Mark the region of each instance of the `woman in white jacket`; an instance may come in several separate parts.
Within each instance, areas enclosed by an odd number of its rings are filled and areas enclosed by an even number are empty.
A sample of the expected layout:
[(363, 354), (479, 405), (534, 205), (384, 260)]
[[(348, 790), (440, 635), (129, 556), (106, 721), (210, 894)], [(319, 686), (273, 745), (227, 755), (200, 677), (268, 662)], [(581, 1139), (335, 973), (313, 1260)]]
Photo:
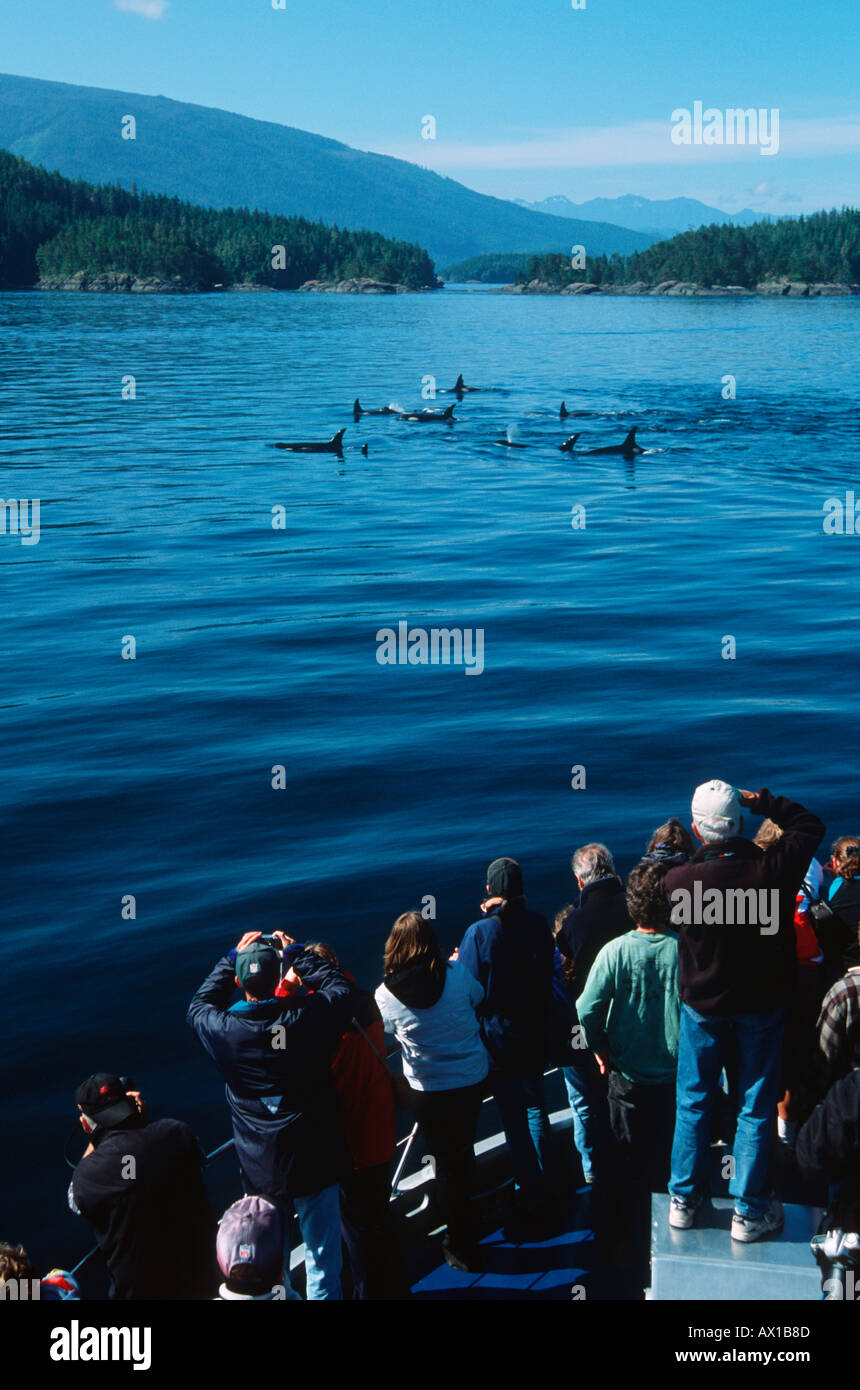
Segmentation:
[(387, 1033), (393, 1034), (401, 1048), (404, 1075), (409, 1084), (416, 1118), (434, 1158), (438, 1200), (449, 1229), (442, 1248), (447, 1263), (458, 1270), (475, 1270), (479, 1267), (478, 1230), (470, 1199), (474, 1188), (474, 1141), (490, 1061), (481, 1039), (475, 1008), (483, 996), (482, 986), (456, 961), (444, 961), (434, 927), (416, 911), (403, 914), (395, 922), (384, 951), (384, 980), (375, 995)]

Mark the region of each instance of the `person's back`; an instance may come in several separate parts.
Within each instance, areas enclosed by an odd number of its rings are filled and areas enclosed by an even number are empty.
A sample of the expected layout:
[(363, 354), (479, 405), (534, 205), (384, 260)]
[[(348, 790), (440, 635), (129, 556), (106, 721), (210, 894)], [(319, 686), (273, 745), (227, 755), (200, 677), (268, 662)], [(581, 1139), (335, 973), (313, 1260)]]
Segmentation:
[(311, 993), (299, 992), (287, 998), (244, 999), (228, 1007), (234, 990), (236, 962), (225, 956), (195, 995), (188, 1010), (188, 1021), (225, 1080), (240, 1165), (249, 1191), (277, 1199), (306, 1196), (336, 1183), (348, 1165), (348, 1154), (331, 1061), (352, 1012), (354, 989), (343, 972), (311, 952), (292, 946), (289, 953), (294, 969)]
[(783, 1006), (794, 988), (796, 942), (794, 921), (797, 895), (816, 848), (824, 834), (823, 822), (800, 805), (763, 789), (744, 802), (754, 813), (771, 818), (784, 833), (764, 851), (740, 834), (705, 842), (689, 862), (669, 870), (663, 882), (673, 908), (672, 920), (679, 933), (679, 984), (682, 1001), (700, 1013), (720, 1015), (767, 1013)]
[[(188, 1010), (188, 1022), (225, 1079), (235, 1145), (246, 1195), (260, 1195), (296, 1211), (306, 1248), (307, 1299), (341, 1299), (340, 1182), (352, 1167), (330, 1062), (352, 1014), (355, 989), (343, 971), (279, 931), (272, 934), (282, 949), (260, 939), (260, 932), (245, 933), (233, 952), (221, 960), (194, 996)], [(283, 966), (289, 960), (300, 991), (286, 999), (275, 997)], [(237, 983), (246, 997), (230, 1005)]]
[(606, 1084), (600, 1079), (593, 1053), (576, 1046), (581, 1040), (577, 1033), (577, 1004), (598, 954), (608, 942), (630, 930), (632, 926), (621, 881), (616, 872), (612, 854), (603, 843), (590, 843), (577, 847), (570, 865), (580, 893), (579, 904), (562, 910), (555, 918), (555, 941), (565, 958), (564, 977), (571, 1001), (570, 1044), (562, 1053), (556, 1047), (554, 1060), (559, 1062), (572, 1113), (574, 1142), (582, 1162), (584, 1181), (592, 1183), (600, 1166), (599, 1151), (606, 1148)]
[(675, 1083), (679, 1028), (679, 1004), (677, 982), (677, 936), (671, 931), (655, 931), (649, 934), (634, 929), (609, 942), (599, 953), (579, 1002), (579, 1018), (590, 1046), (600, 1052), (600, 1040), (592, 1038), (592, 1021), (598, 1014), (603, 1018), (602, 1034), (606, 1040), (611, 1061), (628, 1081), (655, 1085)]
[(484, 997), (477, 1009), (485, 1043), (496, 1067), (524, 1073), (542, 1069), (545, 1063), (552, 986), (554, 947), (551, 931), (545, 918), (517, 901), (509, 901), (500, 913), (480, 920), (469, 927), (459, 949), (459, 959), (483, 987)]
[(484, 989), (484, 997), (478, 1007), (482, 1036), (491, 1059), (491, 1084), (508, 1144), (519, 1203), (528, 1219), (540, 1209), (559, 1181), (556, 1155), (543, 1086), (543, 1073), (551, 1046), (554, 943), (547, 920), (527, 907), (521, 869), (517, 861), (505, 857), (493, 861), (486, 873), (486, 897), (481, 909), (488, 915), (469, 926), (459, 948), (459, 960)]
[(607, 1080), (610, 1141), (607, 1152), (603, 1218), (616, 1232), (627, 1227), (633, 1267), (647, 1263), (651, 1192), (665, 1190), (674, 1128), (676, 1071), (680, 1022), (680, 1006), (677, 987), (677, 938), (669, 929), (669, 910), (662, 884), (663, 866), (643, 861), (629, 873), (625, 897), (634, 929), (608, 943), (598, 954), (578, 1002), (579, 1019), (586, 1040)]
[(414, 1090), (446, 1090), (473, 1085), (485, 1079), (489, 1065), (475, 1011), (482, 997), (481, 987), (459, 960), (446, 963), (444, 978), (437, 983), (427, 978), (426, 972), (408, 966), (389, 974), (377, 990), (375, 998), (380, 1009), (385, 1029), (395, 1036), (402, 1049), (403, 1073)]
[(202, 1180), (202, 1158), (195, 1135), (187, 1124), (170, 1118), (145, 1123), (139, 1121), (102, 1133), (93, 1149), (76, 1167), (71, 1192), (77, 1210), (94, 1226), (113, 1284), (113, 1297), (122, 1300), (166, 1300), (211, 1298), (216, 1284), (214, 1262), (215, 1223)]
[(378, 1007), (370, 991), (357, 990), (352, 1022), (344, 1034), (332, 1058), (332, 1069), (351, 1154), (356, 1167), (371, 1166), (390, 1162), (396, 1148), (396, 1114), (390, 1072), (382, 1059), (386, 1052), (384, 1024)]
[(471, 1199), (475, 1185), (475, 1135), (489, 1063), (474, 1010), (483, 994), (481, 986), (458, 961), (444, 961), (434, 926), (414, 910), (400, 915), (392, 926), (384, 951), (384, 981), (374, 994), (386, 1029), (401, 1044), (403, 1073), (409, 1087), (411, 1109), (434, 1158), (436, 1197), (448, 1229), (442, 1248), (446, 1263), (459, 1270), (477, 1270), (481, 1264), (476, 1213)]
[(585, 887), (579, 905), (570, 908), (563, 918), (560, 932), (568, 949), (566, 953), (574, 965), (573, 988), (575, 998), (581, 993), (593, 963), (602, 948), (610, 941), (630, 930), (631, 925), (620, 880), (614, 877)]
[[(707, 1191), (711, 1112), (724, 1063), (734, 1057), (739, 1102), (729, 1190), (735, 1201), (730, 1238), (746, 1244), (782, 1229), (783, 1207), (769, 1197), (768, 1178), (774, 1117), (781, 1094), (786, 1005), (794, 990), (796, 970), (795, 908), (798, 893), (825, 826), (800, 804), (762, 789), (757, 794), (716, 779), (697, 787), (692, 800), (693, 831), (703, 846), (690, 862), (668, 872), (663, 883), (672, 908), (672, 923), (679, 928), (679, 982), (682, 1004), (678, 1067), (676, 1122), (672, 1154), (669, 1223), (675, 1229), (691, 1228)], [(769, 818), (783, 833), (764, 850), (742, 836), (745, 810)]]

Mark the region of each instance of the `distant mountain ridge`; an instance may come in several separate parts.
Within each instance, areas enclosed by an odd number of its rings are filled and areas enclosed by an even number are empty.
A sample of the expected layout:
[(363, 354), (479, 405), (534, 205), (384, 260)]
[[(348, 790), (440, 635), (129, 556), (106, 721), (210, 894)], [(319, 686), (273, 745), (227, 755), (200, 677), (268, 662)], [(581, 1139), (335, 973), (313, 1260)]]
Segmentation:
[[(340, 142), (301, 130), (175, 100), (0, 74), (0, 147), (66, 177), (166, 194), (210, 208), (243, 207), (334, 224), (350, 230), (368, 230), (424, 247), (440, 264), (484, 253), (564, 251), (587, 237), (590, 253), (629, 253), (649, 246), (656, 237), (598, 222), (561, 218), (482, 194), (407, 161), (357, 150)], [(137, 127), (135, 140), (121, 138), (121, 121), (133, 114)]]
[(662, 239), (705, 225), (725, 225), (748, 226), (765, 221), (777, 221), (773, 215), (746, 209), (731, 213), (706, 205), (698, 200), (684, 197), (662, 200), (651, 200), (637, 195), (626, 195), (615, 198), (594, 198), (578, 204), (563, 195), (554, 195), (534, 204), (517, 199), (518, 205), (532, 211), (585, 221), (606, 221)]

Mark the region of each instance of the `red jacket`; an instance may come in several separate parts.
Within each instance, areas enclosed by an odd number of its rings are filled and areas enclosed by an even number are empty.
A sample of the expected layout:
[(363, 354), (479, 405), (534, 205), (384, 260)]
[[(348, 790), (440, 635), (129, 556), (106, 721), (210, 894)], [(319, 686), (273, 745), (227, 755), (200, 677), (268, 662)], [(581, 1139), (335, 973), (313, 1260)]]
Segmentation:
[[(332, 1060), (332, 1068), (354, 1167), (358, 1169), (389, 1163), (394, 1154), (396, 1145), (396, 1115), (391, 1073), (375, 1054), (367, 1039), (353, 1026), (344, 1034)], [(385, 1036), (380, 1014), (372, 996), (361, 991), (357, 1005), (356, 1017), (380, 1054), (385, 1057)]]
[[(371, 993), (359, 989), (354, 996), (353, 1023), (343, 1035), (332, 1057), (331, 1066), (347, 1139), (355, 1170), (389, 1163), (394, 1154), (396, 1145), (396, 1112), (391, 1072), (382, 1060), (386, 1054), (385, 1034), (380, 1012)], [(283, 978), (276, 990), (276, 997), (288, 996), (296, 987)], [(357, 1019), (367, 1038), (355, 1025)]]

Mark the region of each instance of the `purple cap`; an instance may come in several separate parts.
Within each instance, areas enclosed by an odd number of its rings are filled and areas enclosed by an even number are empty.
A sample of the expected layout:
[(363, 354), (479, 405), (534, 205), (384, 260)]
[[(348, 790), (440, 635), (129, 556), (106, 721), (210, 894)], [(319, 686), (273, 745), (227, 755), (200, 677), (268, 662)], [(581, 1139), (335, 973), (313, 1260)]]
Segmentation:
[(225, 1278), (230, 1279), (234, 1271), (241, 1269), (240, 1278), (270, 1287), (280, 1281), (284, 1263), (284, 1220), (279, 1208), (261, 1196), (246, 1196), (229, 1207), (222, 1217), (218, 1228), (216, 1251), (220, 1269)]

